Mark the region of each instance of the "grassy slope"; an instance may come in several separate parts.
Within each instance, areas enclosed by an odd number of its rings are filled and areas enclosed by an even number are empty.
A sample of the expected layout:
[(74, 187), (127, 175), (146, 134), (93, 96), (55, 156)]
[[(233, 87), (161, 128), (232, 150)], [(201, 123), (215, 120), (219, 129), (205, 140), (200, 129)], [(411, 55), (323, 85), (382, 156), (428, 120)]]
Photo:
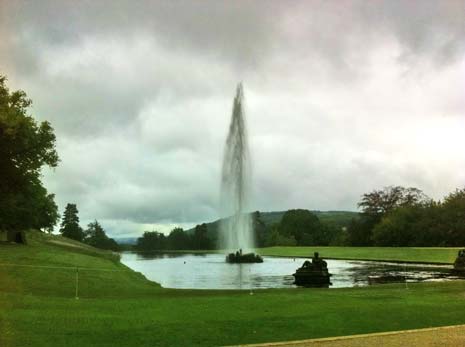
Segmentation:
[(319, 252), (321, 256), (326, 258), (341, 259), (380, 260), (404, 261), (409, 262), (420, 262), (437, 263), (452, 264), (456, 258), (459, 248), (420, 248), (398, 247), (312, 247), (271, 247), (258, 249), (258, 253), (262, 255), (275, 256), (310, 257), (315, 251)]
[(218, 345), (298, 339), (465, 323), (465, 281), (409, 285), (409, 289), (399, 285), (327, 290), (321, 289), (262, 290), (250, 295), (249, 291), (204, 291), (163, 289), (117, 262), (111, 253), (54, 244), (42, 237), (25, 246), (0, 245), (0, 263), (15, 263), (48, 266), (76, 266), (117, 271), (80, 270), (80, 300), (74, 300), (74, 270), (0, 266), (0, 346), (7, 346), (157, 346)]

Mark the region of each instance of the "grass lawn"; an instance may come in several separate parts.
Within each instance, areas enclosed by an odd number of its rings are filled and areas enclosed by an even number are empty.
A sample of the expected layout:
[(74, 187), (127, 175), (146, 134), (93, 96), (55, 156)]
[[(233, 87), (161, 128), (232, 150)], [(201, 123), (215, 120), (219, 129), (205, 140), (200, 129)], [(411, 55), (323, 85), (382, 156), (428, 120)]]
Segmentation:
[[(340, 289), (301, 289), (277, 290), (245, 291), (178, 290), (164, 289), (125, 267), (110, 253), (95, 250), (61, 238), (35, 234), (29, 245), (0, 245), (0, 287), (0, 346), (180, 346), (208, 346), (277, 341), (405, 329), (465, 323), (465, 281), (409, 285), (409, 290), (402, 285), (384, 285), (362, 288)], [(75, 300), (75, 268), (79, 266), (79, 300)], [(36, 265), (45, 267), (8, 266), (4, 264)]]
[(307, 257), (311, 257), (315, 251), (319, 252), (321, 256), (325, 258), (340, 259), (377, 260), (436, 263), (451, 264), (455, 261), (458, 251), (462, 248), (454, 248), (450, 247), (446, 248), (418, 247), (315, 247), (271, 247), (258, 249), (258, 253), (262, 255), (273, 256)]

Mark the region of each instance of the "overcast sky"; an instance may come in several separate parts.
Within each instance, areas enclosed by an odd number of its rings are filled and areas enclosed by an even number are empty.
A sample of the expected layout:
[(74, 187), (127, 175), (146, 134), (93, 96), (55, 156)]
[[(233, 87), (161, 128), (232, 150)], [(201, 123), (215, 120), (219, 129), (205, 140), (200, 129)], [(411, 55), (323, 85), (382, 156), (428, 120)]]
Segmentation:
[(61, 163), (57, 169), (43, 172), (47, 189), (55, 194), (61, 213), (67, 202), (77, 203), (83, 225), (97, 218), (113, 237), (138, 236), (144, 229), (166, 231), (175, 225), (188, 226), (217, 218), (222, 156), (236, 83), (243, 80), (246, 100), (246, 115), (253, 161), (252, 209), (265, 211), (301, 208), (324, 210), (355, 210), (361, 194), (388, 185), (416, 186), (436, 200), (465, 183), (465, 1), (193, 1), (0, 1), (0, 74), (8, 76), (10, 89), (23, 89), (34, 102), (31, 112), (37, 119), (50, 121), (55, 130)]

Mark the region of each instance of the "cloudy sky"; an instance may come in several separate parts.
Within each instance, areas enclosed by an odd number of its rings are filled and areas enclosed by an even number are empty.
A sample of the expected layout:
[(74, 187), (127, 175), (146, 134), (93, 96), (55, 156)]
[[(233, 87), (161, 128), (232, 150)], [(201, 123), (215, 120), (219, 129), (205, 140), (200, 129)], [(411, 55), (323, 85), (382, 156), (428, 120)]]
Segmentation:
[(236, 84), (244, 81), (247, 119), (253, 163), (252, 209), (266, 211), (299, 208), (326, 210), (354, 210), (361, 194), (388, 185), (416, 186), (436, 200), (465, 183), (465, 1), (193, 1), (0, 1), (0, 74), (8, 76), (10, 89), (23, 89), (34, 102), (31, 112), (37, 119), (50, 121), (55, 129), (61, 162), (57, 169), (43, 172), (48, 191), (54, 192), (61, 212), (67, 202), (77, 203), (83, 226), (92, 219), (98, 219), (112, 236), (134, 236), (147, 229), (169, 230), (173, 225), (188, 226), (217, 218), (222, 153)]

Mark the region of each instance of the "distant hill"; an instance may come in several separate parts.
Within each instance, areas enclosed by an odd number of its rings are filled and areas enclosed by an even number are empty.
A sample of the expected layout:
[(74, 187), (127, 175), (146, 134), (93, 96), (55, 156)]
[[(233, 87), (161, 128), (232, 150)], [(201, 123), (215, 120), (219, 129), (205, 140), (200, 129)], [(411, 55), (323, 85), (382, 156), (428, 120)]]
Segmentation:
[(128, 237), (124, 238), (114, 238), (114, 239), (118, 244), (123, 245), (135, 245), (137, 242), (137, 237)]
[[(346, 211), (321, 211), (315, 210), (311, 212), (316, 214), (322, 223), (330, 224), (339, 228), (347, 226), (353, 218), (358, 218), (358, 212)], [(283, 216), (286, 211), (272, 211), (270, 212), (260, 212), (260, 216), (262, 220), (267, 228), (276, 223), (280, 222)], [(219, 226), (221, 220), (217, 220), (212, 222), (206, 223), (209, 237), (213, 239), (216, 239)], [(137, 237), (127, 237), (125, 238), (114, 238), (117, 243), (123, 245), (135, 245), (137, 242)], [(192, 228), (186, 231), (188, 233), (193, 233), (196, 228)]]

